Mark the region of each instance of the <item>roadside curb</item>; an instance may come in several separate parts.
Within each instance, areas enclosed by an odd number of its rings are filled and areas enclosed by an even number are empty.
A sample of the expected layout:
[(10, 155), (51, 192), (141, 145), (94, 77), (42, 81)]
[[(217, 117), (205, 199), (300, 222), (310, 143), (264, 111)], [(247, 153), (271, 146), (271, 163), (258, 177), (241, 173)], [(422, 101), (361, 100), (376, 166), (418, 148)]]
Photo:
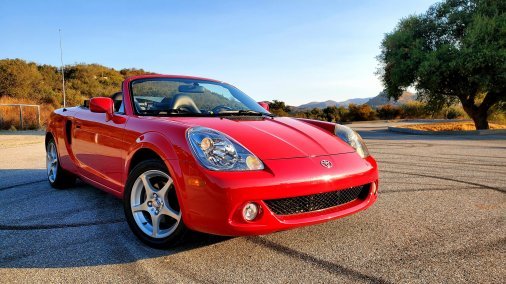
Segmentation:
[(407, 134), (422, 135), (443, 135), (464, 136), (469, 135), (469, 136), (492, 135), (506, 135), (506, 130), (501, 129), (493, 130), (481, 130), (459, 131), (431, 131), (417, 130), (408, 128), (400, 127), (393, 127), (389, 126), (388, 131)]
[(361, 121), (357, 121), (339, 122), (339, 123), (344, 125), (349, 124), (358, 124), (356, 125), (364, 124), (385, 123), (426, 123), (447, 122), (472, 122), (472, 120), (468, 119), (385, 119), (383, 120), (375, 120)]

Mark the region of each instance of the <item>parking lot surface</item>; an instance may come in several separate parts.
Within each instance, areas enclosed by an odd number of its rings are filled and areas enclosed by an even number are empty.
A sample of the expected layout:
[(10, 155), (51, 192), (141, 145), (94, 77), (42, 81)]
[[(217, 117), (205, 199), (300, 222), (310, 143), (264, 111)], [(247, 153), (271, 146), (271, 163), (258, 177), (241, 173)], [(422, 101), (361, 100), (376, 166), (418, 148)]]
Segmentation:
[(39, 131), (21, 134), (0, 134), (0, 277), (2, 283), (51, 282), (64, 282), (68, 281), (114, 283), (121, 281), (151, 283), (184, 282), (222, 283), (227, 282), (308, 282), (337, 283), (350, 282), (417, 283), (440, 282), (503, 283), (506, 275), (506, 135), (468, 136), (426, 136), (397, 134), (386, 131), (387, 122), (351, 124), (364, 137), (380, 168), (380, 195), (377, 203), (367, 210), (351, 216), (322, 224), (263, 236), (228, 238), (194, 233), (189, 242), (174, 250), (154, 250), (137, 241), (124, 220), (121, 201), (81, 182), (72, 189), (53, 190), (46, 181), (43, 136)]

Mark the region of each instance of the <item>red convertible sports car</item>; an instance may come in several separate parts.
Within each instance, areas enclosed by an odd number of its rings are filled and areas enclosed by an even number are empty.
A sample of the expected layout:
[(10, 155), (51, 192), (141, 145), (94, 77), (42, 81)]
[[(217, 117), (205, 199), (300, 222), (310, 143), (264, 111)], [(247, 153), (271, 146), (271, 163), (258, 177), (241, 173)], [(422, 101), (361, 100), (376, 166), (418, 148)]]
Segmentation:
[(49, 183), (57, 189), (72, 185), (77, 177), (86, 182), (122, 199), (127, 222), (137, 237), (148, 245), (159, 248), (169, 247), (179, 242), (188, 230), (231, 236), (263, 234), (322, 222), (345, 216), (367, 208), (377, 200), (378, 172), (377, 165), (360, 136), (349, 127), (327, 122), (274, 116), (268, 110), (268, 105), (256, 102), (233, 86), (216, 80), (184, 76), (145, 75), (128, 78), (123, 82), (122, 90), (111, 97), (97, 97), (78, 107), (58, 109), (50, 117), (45, 141), (47, 152), (47, 171)]

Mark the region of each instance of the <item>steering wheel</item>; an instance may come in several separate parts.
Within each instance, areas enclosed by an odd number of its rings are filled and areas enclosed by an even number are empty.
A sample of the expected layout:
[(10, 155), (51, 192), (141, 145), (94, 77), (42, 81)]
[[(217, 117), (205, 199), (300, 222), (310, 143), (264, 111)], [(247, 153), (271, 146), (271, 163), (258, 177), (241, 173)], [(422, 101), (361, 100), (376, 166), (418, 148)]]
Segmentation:
[(233, 110), (233, 108), (223, 105), (219, 105), (217, 106), (212, 109), (212, 113), (219, 113), (220, 110)]

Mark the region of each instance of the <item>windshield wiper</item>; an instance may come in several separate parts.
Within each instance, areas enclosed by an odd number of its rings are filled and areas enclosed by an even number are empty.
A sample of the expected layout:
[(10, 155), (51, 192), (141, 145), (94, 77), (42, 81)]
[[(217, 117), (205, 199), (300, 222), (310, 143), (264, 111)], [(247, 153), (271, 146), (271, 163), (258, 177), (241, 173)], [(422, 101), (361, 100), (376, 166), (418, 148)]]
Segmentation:
[(218, 116), (235, 116), (239, 115), (246, 116), (263, 116), (274, 117), (274, 115), (269, 113), (260, 112), (251, 110), (226, 110), (228, 111), (223, 111), (215, 114)]

